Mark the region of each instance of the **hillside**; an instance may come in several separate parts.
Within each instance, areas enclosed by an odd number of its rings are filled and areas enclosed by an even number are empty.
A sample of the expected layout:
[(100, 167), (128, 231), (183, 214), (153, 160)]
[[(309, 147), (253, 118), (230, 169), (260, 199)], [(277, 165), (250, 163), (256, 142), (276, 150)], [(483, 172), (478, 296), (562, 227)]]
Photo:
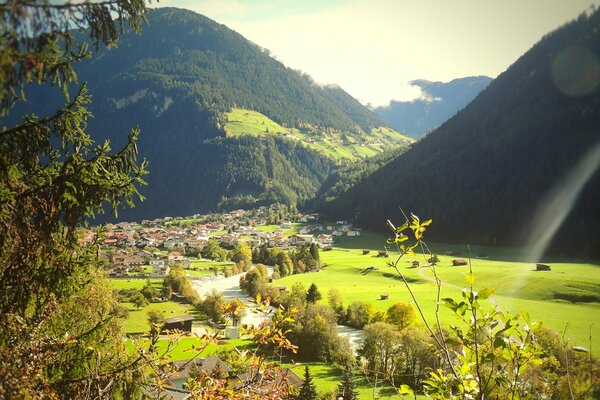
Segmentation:
[[(268, 51), (257, 46), (230, 29), (194, 12), (172, 8), (161, 8), (148, 12), (149, 25), (144, 27), (140, 36), (128, 32), (121, 36), (118, 48), (101, 49), (95, 57), (76, 66), (80, 82), (87, 81), (93, 101), (90, 108), (95, 117), (87, 126), (96, 140), (110, 139), (114, 149), (120, 147), (132, 127), (139, 126), (142, 132), (138, 144), (140, 156), (150, 160), (148, 186), (141, 189), (147, 200), (121, 215), (123, 219), (137, 219), (168, 215), (178, 215), (273, 202), (300, 205), (314, 195), (327, 174), (339, 163), (357, 160), (378, 154), (384, 150), (408, 145), (412, 140), (388, 128), (383, 120), (339, 88), (318, 86), (308, 77), (288, 68), (268, 55)], [(33, 111), (41, 115), (49, 114), (62, 100), (50, 96), (43, 87), (28, 90), (28, 107), (21, 106), (15, 115)], [(260, 121), (236, 121), (229, 117), (236, 114), (260, 116)], [(252, 125), (257, 122), (279, 127), (272, 135)]]
[(438, 127), (473, 100), (480, 92), (488, 86), (493, 79), (485, 76), (477, 76), (455, 79), (449, 82), (433, 82), (425, 80), (416, 80), (409, 83), (420, 88), (423, 96), (412, 101), (391, 101), (389, 105), (375, 108), (374, 111), (394, 128), (414, 138), (418, 139)]
[[(384, 231), (386, 219), (400, 220), (399, 207), (435, 221), (429, 238), (457, 242), (527, 245), (540, 237), (531, 237), (533, 229), (560, 219), (562, 212), (567, 216), (548, 251), (581, 256), (586, 255), (598, 257), (600, 246), (600, 174), (596, 169), (590, 178), (579, 193), (565, 193), (568, 183), (565, 178), (600, 140), (600, 68), (595, 54), (600, 54), (600, 10), (590, 15), (582, 16), (545, 37), (488, 86), (473, 102), (406, 152), (345, 193), (341, 198), (328, 204), (325, 209), (330, 217), (358, 215), (358, 220), (364, 227)], [(560, 197), (548, 197), (557, 192), (569, 195), (546, 217), (535, 220), (535, 216)]]

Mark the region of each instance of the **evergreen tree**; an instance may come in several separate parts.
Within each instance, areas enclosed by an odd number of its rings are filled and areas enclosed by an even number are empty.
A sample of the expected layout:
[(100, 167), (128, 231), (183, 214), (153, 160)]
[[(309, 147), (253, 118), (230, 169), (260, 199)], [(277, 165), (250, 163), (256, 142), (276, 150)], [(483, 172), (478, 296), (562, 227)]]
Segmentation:
[(317, 265), (319, 264), (320, 260), (319, 250), (317, 244), (315, 243), (311, 243), (310, 248), (310, 254), (315, 261), (316, 261)]
[(304, 381), (301, 387), (298, 395), (296, 400), (317, 400), (318, 396), (315, 385), (312, 380), (309, 368), (306, 364), (305, 368)]
[[(96, 242), (88, 246), (79, 243), (78, 227), (101, 211), (134, 204), (147, 164), (136, 161), (138, 129), (131, 130), (128, 142), (122, 150), (112, 153), (108, 142), (96, 146), (85, 130), (91, 115), (87, 108), (91, 100), (83, 84), (73, 98), (67, 96), (69, 83), (77, 82), (72, 63), (92, 55), (89, 49), (114, 43), (127, 22), (137, 31), (144, 20), (145, 5), (143, 0), (108, 0), (101, 3), (65, 1), (60, 5), (47, 1), (8, 0), (0, 3), (0, 59), (0, 116), (9, 115), (18, 101), (23, 99), (23, 90), (29, 83), (60, 86), (54, 93), (66, 96), (66, 105), (48, 117), (25, 116), (13, 127), (0, 127), (0, 288), (0, 369), (3, 383), (0, 398), (86, 398), (85, 393), (102, 393), (102, 397), (135, 397), (133, 380), (140, 370), (130, 362), (122, 344), (122, 314), (112, 296), (112, 290), (95, 270), (98, 266)], [(19, 120), (20, 116), (10, 115), (12, 121)]]
[(308, 303), (315, 303), (322, 298), (321, 293), (320, 293), (316, 284), (312, 283), (309, 288), (306, 295), (306, 299)]
[(342, 379), (338, 387), (337, 392), (336, 398), (340, 400), (358, 400), (358, 393), (355, 389), (355, 384), (353, 378), (352, 367), (350, 363), (346, 363), (343, 369)]

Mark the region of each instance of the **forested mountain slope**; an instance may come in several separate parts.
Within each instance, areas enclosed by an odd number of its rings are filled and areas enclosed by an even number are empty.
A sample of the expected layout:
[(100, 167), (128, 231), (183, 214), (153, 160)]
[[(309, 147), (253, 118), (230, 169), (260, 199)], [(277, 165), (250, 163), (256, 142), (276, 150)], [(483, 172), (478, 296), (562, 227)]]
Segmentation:
[(549, 251), (579, 255), (600, 255), (600, 172), (596, 170), (574, 201), (562, 204), (554, 216), (536, 222), (533, 217), (550, 203), (548, 196), (554, 191), (564, 190), (564, 178), (600, 142), (600, 28), (600, 10), (590, 15), (585, 15), (546, 36), (495, 80), (468, 106), (409, 150), (325, 207), (328, 217), (356, 215), (361, 225), (372, 229), (385, 230), (385, 219), (400, 220), (398, 207), (435, 221), (429, 237), (439, 240), (497, 244), (524, 244), (534, 227), (560, 216), (560, 212), (572, 210), (558, 232)]
[(411, 81), (411, 84), (420, 88), (422, 92), (422, 97), (411, 101), (392, 101), (389, 105), (375, 108), (374, 111), (385, 120), (394, 128), (410, 136), (418, 139), (439, 126), (463, 108), (488, 86), (493, 79), (485, 76), (475, 76), (455, 79), (449, 82), (435, 82), (424, 80)]
[[(172, 8), (161, 8), (147, 12), (149, 25), (144, 27), (140, 36), (130, 33), (122, 35), (117, 48), (101, 49), (95, 57), (76, 66), (80, 82), (87, 81), (93, 102), (90, 108), (95, 116), (89, 123), (89, 131), (97, 141), (109, 138), (116, 149), (124, 142), (130, 127), (139, 126), (141, 131), (138, 147), (140, 156), (149, 159), (148, 186), (141, 189), (147, 200), (121, 215), (121, 219), (137, 219), (168, 215), (180, 215), (228, 207), (251, 206), (274, 202), (300, 204), (313, 197), (327, 174), (344, 158), (346, 162), (377, 154), (385, 149), (408, 145), (411, 140), (393, 131), (375, 114), (338, 87), (320, 87), (308, 77), (286, 67), (262, 49), (228, 28), (194, 12)], [(262, 132), (250, 139), (244, 130), (233, 136), (226, 134), (232, 110), (247, 110), (259, 113), (272, 123), (297, 135), (289, 139), (284, 132)], [(57, 92), (34, 87), (28, 94), (28, 103), (19, 107), (20, 114), (33, 111), (41, 115), (47, 115), (63, 101), (52, 96)]]

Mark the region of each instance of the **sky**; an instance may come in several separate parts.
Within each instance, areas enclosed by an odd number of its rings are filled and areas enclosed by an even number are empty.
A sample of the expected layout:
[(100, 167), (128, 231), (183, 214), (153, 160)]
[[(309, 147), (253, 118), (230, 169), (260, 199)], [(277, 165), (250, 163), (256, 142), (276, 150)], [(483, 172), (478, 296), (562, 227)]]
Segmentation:
[(307, 73), (320, 84), (337, 84), (365, 105), (376, 106), (387, 105), (391, 100), (408, 101), (421, 96), (420, 90), (409, 83), (413, 80), (420, 79), (446, 82), (460, 77), (486, 75), (494, 78), (506, 69), (546, 34), (573, 19), (592, 5), (600, 6), (599, 0), (269, 0), (160, 0), (159, 6), (171, 6), (193, 10), (229, 27), (258, 45), (270, 50), (272, 56), (289, 67)]

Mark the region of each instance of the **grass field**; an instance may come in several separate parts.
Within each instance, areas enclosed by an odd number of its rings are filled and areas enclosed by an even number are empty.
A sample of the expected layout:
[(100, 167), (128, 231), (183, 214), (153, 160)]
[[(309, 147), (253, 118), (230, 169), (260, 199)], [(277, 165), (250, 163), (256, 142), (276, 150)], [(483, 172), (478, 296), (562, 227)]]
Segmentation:
[(287, 138), (291, 140), (302, 141), (305, 146), (313, 149), (335, 160), (349, 159), (354, 160), (373, 156), (387, 150), (412, 143), (413, 140), (391, 129), (383, 127), (379, 128), (373, 128), (369, 134), (361, 136), (360, 143), (351, 134), (338, 131), (316, 132), (311, 132), (307, 129), (286, 128), (262, 114), (252, 110), (233, 108), (230, 112), (225, 114), (227, 121), (224, 129), (228, 136), (235, 136), (244, 135), (259, 136), (270, 135)]
[[(146, 283), (147, 279), (111, 279), (111, 286), (115, 289), (119, 290), (122, 289), (137, 289), (139, 290), (143, 288)], [(158, 289), (161, 289), (163, 280), (162, 279), (152, 278), (154, 279), (149, 279), (153, 286)]]
[[(600, 318), (600, 265), (576, 263), (546, 262), (552, 266), (552, 271), (537, 272), (533, 263), (518, 262), (515, 251), (475, 248), (470, 251), (476, 255), (486, 251), (487, 259), (472, 258), (472, 264), (475, 275), (475, 288), (493, 287), (497, 290), (493, 298), (503, 310), (517, 313), (526, 309), (534, 320), (543, 321), (546, 326), (560, 332), (564, 331), (573, 344), (589, 347), (590, 326)], [(278, 280), (275, 284), (291, 287), (294, 282), (301, 282), (307, 288), (312, 282), (317, 285), (325, 300), (329, 288), (336, 288), (340, 291), (345, 305), (357, 300), (370, 302), (375, 309), (384, 311), (398, 301), (411, 302), (411, 298), (403, 283), (393, 275), (387, 278), (384, 274), (396, 274), (387, 265), (387, 259), (376, 257), (377, 251), (382, 249), (385, 244), (385, 237), (364, 232), (361, 237), (353, 238), (343, 237), (332, 251), (321, 252), (321, 261), (326, 265), (321, 272), (291, 276)], [(451, 261), (458, 256), (467, 257), (466, 247), (431, 244), (432, 252), (441, 249), (438, 273), (445, 284), (442, 289), (442, 297), (460, 297), (460, 288), (467, 285), (465, 275), (469, 267), (453, 267)], [(401, 260), (400, 269), (411, 283), (411, 287), (427, 318), (432, 319), (436, 313), (435, 286), (428, 268), (410, 268), (413, 260), (424, 261), (422, 255)], [(600, 327), (592, 328), (592, 352), (600, 355)], [(443, 307), (440, 315), (443, 323), (448, 324), (456, 321), (449, 311)], [(376, 267), (371, 272), (364, 274), (365, 267)], [(380, 295), (385, 293), (390, 297), (386, 300), (380, 300)], [(482, 305), (487, 308), (493, 307), (488, 300)], [(373, 250), (367, 255), (362, 254), (363, 249)], [(444, 255), (448, 251), (454, 255)]]

